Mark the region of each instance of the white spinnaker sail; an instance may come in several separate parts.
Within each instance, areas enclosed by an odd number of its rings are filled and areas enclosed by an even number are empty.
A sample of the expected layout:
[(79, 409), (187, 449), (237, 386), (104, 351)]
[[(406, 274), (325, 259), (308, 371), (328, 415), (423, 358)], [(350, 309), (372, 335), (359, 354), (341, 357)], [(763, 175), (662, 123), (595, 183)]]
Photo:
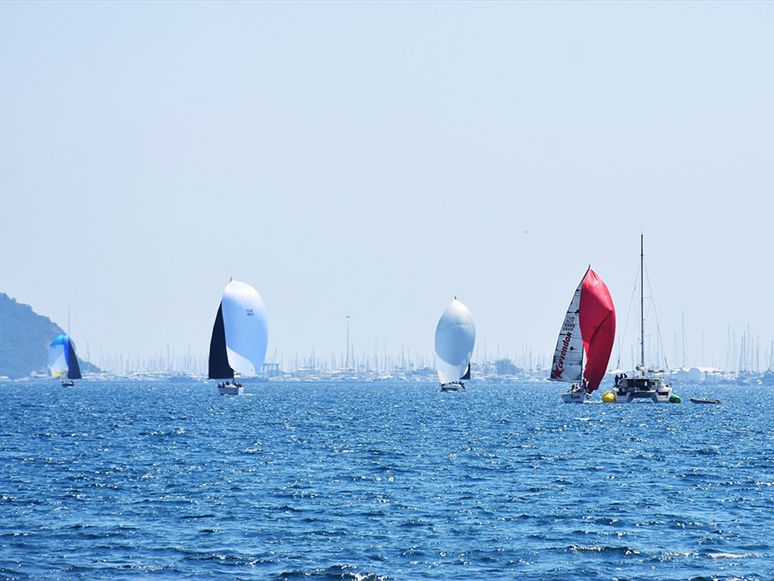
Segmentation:
[(554, 381), (575, 382), (580, 382), (582, 377), (583, 347), (583, 342), (581, 334), (579, 311), (583, 280), (582, 279), (576, 290), (568, 310), (558, 338), (552, 366), (550, 379)]
[(67, 373), (69, 368), (67, 361), (67, 344), (65, 340), (65, 335), (59, 335), (51, 344), (49, 348), (49, 367), (53, 378), (56, 378)]
[(245, 375), (254, 375), (260, 373), (265, 357), (268, 341), (268, 333), (267, 314), (262, 298), (254, 288), (247, 284), (236, 281), (231, 281), (224, 291), (222, 298), (222, 311), (227, 353), (229, 365), (235, 372)]
[(475, 327), (471, 313), (462, 303), (455, 298), (440, 318), (435, 332), (435, 350), (439, 359), (436, 364), (441, 385), (459, 381), (466, 371), (471, 359), (475, 341)]

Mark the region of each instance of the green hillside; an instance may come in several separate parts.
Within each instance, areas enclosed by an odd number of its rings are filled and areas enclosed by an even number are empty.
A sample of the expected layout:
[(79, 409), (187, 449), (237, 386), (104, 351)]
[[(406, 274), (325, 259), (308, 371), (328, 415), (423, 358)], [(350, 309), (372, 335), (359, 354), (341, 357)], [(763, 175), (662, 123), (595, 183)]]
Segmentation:
[[(0, 293), (0, 376), (6, 376), (12, 379), (28, 376), (33, 372), (48, 373), (48, 348), (52, 340), (65, 331), (46, 317), (36, 314), (29, 305), (19, 303), (4, 293)], [(82, 371), (99, 371), (96, 367), (82, 361), (80, 355), (78, 355)]]

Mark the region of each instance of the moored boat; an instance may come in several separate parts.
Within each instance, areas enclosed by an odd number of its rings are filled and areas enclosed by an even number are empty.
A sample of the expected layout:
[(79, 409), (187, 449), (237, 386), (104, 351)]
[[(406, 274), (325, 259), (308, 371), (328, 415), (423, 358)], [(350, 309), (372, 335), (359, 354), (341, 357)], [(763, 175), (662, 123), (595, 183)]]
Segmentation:
[(671, 384), (666, 381), (663, 375), (663, 371), (659, 369), (646, 369), (641, 365), (637, 365), (638, 376), (632, 377), (625, 375), (617, 377), (613, 391), (615, 403), (629, 403), (639, 400), (649, 400), (655, 403), (671, 403), (679, 400), (672, 392)]
[(697, 398), (689, 398), (692, 403), (699, 404), (719, 404), (721, 403), (719, 399)]
[(655, 403), (680, 403), (680, 398), (672, 393), (671, 383), (665, 379), (663, 369), (647, 369), (645, 365), (644, 320), (644, 238), (641, 234), (640, 292), (640, 362), (636, 367), (636, 377), (630, 377), (626, 374), (616, 375), (613, 390), (606, 392), (603, 401), (611, 403), (629, 403), (640, 400), (649, 400)]

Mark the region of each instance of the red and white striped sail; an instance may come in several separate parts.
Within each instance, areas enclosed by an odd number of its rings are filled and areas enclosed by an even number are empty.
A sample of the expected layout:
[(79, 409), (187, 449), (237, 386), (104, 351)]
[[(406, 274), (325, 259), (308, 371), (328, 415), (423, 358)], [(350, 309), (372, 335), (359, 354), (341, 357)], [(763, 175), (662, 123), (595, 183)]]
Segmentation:
[[(604, 377), (614, 341), (615, 329), (615, 311), (611, 296), (605, 284), (594, 271), (589, 268), (575, 292), (559, 335), (553, 361), (550, 379), (555, 381), (578, 382), (585, 378), (588, 392), (596, 390)], [(586, 361), (585, 371), (582, 371), (584, 352)]]

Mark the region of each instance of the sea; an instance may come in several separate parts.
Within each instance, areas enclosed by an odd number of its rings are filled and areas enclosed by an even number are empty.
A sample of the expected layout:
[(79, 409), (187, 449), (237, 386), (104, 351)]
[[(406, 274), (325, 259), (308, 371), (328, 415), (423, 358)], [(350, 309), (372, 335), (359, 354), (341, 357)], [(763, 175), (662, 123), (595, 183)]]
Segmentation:
[[(774, 580), (774, 388), (761, 386), (674, 386), (682, 404), (562, 404), (558, 386), (547, 382), (486, 383), (474, 380), (464, 392), (442, 392), (435, 383), (293, 382), (249, 384), (242, 396), (218, 396), (212, 383), (78, 381), (71, 389), (43, 380), (0, 383), (0, 579), (437, 580), (586, 580)], [(721, 405), (693, 405), (688, 397), (719, 398)]]

